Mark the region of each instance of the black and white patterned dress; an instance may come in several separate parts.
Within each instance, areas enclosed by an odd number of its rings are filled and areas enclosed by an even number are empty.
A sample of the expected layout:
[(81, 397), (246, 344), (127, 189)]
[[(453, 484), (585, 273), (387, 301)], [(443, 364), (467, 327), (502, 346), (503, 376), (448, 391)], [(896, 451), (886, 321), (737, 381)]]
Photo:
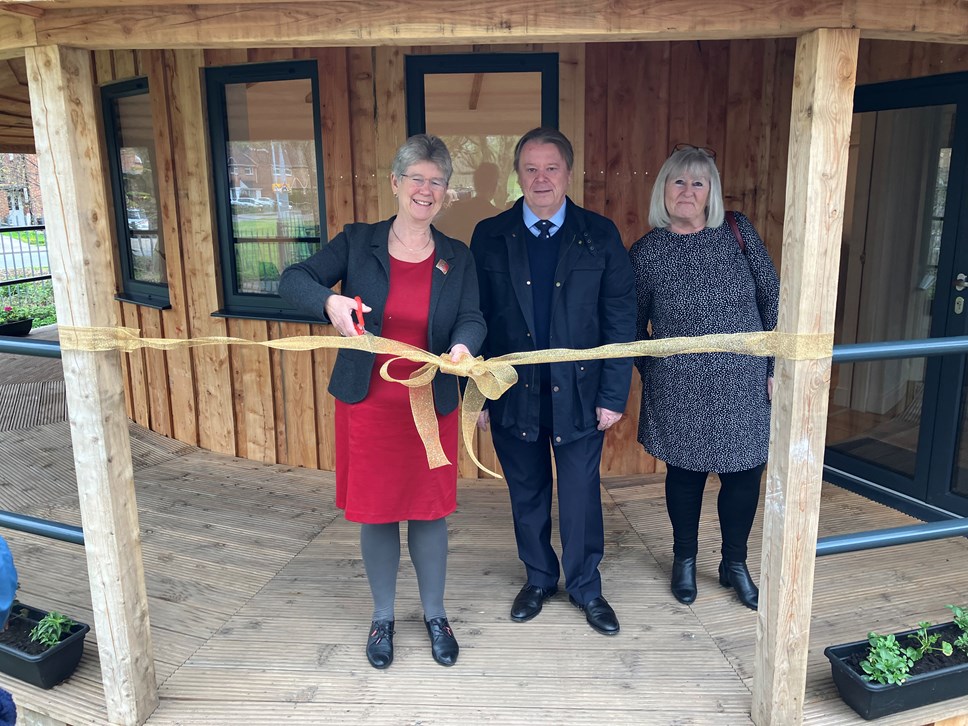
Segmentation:
[[(746, 217), (737, 213), (736, 219), (745, 243), (745, 255), (727, 223), (684, 236), (665, 229), (654, 229), (632, 246), (630, 255), (636, 279), (639, 340), (772, 330), (777, 322), (779, 283), (776, 270), (759, 235)], [(754, 468), (768, 459), (770, 404), (767, 394), (767, 379), (773, 372), (773, 359), (724, 353), (706, 353), (635, 359), (644, 384), (637, 439), (651, 455), (674, 466), (695, 471), (735, 472)], [(651, 322), (651, 337), (646, 325)]]

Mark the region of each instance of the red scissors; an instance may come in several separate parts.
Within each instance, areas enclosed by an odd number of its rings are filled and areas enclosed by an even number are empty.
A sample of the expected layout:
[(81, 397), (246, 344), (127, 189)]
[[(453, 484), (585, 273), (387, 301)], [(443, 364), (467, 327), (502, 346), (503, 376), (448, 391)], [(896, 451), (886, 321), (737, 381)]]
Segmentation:
[(363, 308), (363, 304), (360, 296), (356, 296), (354, 299), (356, 304), (356, 314), (358, 322), (354, 323), (354, 327), (359, 335), (365, 335), (365, 328)]

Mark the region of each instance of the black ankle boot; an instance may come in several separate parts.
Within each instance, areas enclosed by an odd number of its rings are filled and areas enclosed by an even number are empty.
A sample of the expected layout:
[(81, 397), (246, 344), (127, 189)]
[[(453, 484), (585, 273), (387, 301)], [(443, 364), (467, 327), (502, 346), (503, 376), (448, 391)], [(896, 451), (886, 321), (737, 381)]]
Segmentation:
[(733, 587), (736, 591), (737, 596), (741, 603), (747, 607), (754, 610), (758, 609), (758, 588), (754, 583), (745, 562), (734, 562), (723, 559), (719, 567), (719, 576), (720, 584), (724, 587)]
[(696, 573), (696, 556), (684, 558), (674, 558), (671, 581), (671, 591), (678, 602), (689, 605), (693, 603), (697, 596)]

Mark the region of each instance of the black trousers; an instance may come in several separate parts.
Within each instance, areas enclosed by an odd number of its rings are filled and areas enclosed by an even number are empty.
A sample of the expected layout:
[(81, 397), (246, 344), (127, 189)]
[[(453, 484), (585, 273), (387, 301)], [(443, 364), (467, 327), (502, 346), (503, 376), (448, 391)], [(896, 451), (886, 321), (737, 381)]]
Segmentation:
[[(596, 429), (576, 441), (553, 447), (558, 491), (559, 526), (562, 548), (561, 568), (564, 572), (567, 591), (582, 605), (601, 595), (601, 578), (598, 567), (604, 553), (604, 538), (599, 471), (604, 434)], [(516, 432), (495, 426), (492, 431), (493, 442), (508, 485), (519, 557), (525, 565), (529, 584), (544, 588), (557, 586), (560, 574), (558, 559), (551, 544), (551, 515), (553, 490), (551, 430), (541, 427), (537, 442), (520, 441)]]
[[(745, 562), (747, 557), (747, 544), (758, 504), (761, 478), (766, 464), (762, 464), (749, 470), (729, 473), (719, 473), (721, 487), (718, 499), (718, 510), (722, 541), (722, 554), (725, 559), (736, 562)], [(665, 485), (666, 503), (674, 534), (674, 555), (678, 558), (695, 557), (698, 552), (698, 532), (704, 489), (709, 472), (697, 472), (668, 465)]]

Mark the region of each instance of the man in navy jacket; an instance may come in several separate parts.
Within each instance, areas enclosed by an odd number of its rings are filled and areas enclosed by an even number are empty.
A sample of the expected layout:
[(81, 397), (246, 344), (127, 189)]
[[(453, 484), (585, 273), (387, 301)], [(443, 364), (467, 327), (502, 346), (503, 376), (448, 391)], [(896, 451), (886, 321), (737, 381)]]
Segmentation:
[[(494, 444), (508, 484), (519, 556), (525, 565), (528, 580), (512, 604), (511, 618), (522, 623), (538, 615), (544, 601), (556, 594), (561, 569), (571, 603), (583, 611), (590, 626), (609, 636), (619, 632), (618, 618), (603, 596), (598, 566), (603, 556), (604, 542), (599, 471), (604, 433), (620, 419), (626, 405), (631, 378), (631, 358), (557, 363), (518, 367), (519, 380), (502, 398), (489, 403), (479, 422), (482, 428), (492, 423)], [(526, 133), (516, 146), (514, 163), (524, 195), (510, 210), (477, 224), (471, 246), (479, 276), (481, 308), (489, 328), (482, 353), (488, 358), (512, 352), (559, 348), (582, 349), (634, 340), (636, 313), (633, 272), (617, 229), (610, 220), (578, 207), (566, 195), (574, 159), (571, 142), (555, 129), (539, 128)], [(552, 450), (557, 471), (560, 537), (562, 542), (561, 568), (551, 542)]]

